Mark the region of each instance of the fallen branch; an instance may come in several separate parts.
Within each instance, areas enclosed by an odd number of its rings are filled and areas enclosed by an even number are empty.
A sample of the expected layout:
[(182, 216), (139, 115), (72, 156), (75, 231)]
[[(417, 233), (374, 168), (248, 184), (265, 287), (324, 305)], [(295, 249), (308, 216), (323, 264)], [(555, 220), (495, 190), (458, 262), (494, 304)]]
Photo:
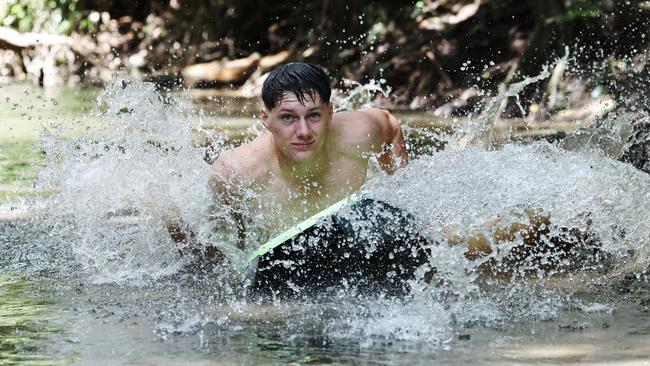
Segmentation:
[(4, 27), (0, 27), (0, 49), (7, 49), (15, 51), (20, 51), (26, 48), (34, 48), (38, 46), (44, 46), (65, 45), (73, 48), (74, 42), (71, 37), (60, 35), (37, 33), (21, 33), (11, 28)]
[(182, 70), (182, 74), (189, 85), (194, 85), (201, 82), (216, 82), (221, 84), (234, 83), (239, 82), (248, 78), (258, 69), (260, 74), (269, 70), (286, 61), (291, 55), (291, 51), (283, 51), (276, 54), (264, 56), (254, 53), (245, 58), (233, 60), (219, 60), (206, 63), (201, 63), (188, 66)]

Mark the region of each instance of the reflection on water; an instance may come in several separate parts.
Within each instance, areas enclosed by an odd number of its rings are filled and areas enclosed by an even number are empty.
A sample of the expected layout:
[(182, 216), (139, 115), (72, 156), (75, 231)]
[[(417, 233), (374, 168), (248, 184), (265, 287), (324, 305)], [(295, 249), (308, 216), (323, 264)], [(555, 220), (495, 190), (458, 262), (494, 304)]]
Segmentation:
[[(497, 150), (471, 146), (437, 152), (442, 146), (470, 140), (454, 134), (454, 125), (435, 130), (413, 128), (411, 136), (439, 144), (430, 150), (421, 143), (409, 169), (389, 178), (376, 172), (367, 184), (370, 194), (410, 213), (433, 245), (431, 263), (438, 271), (432, 284), (415, 283), (408, 299), (359, 296), (351, 291), (298, 303), (253, 303), (242, 299), (238, 272), (244, 255), (210, 217), (221, 208), (205, 205), (211, 200), (206, 185), (209, 159), (231, 143), (232, 136), (213, 129), (203, 131), (210, 148), (197, 143), (196, 126), (216, 121), (206, 108), (202, 115), (188, 99), (159, 95), (152, 84), (114, 82), (100, 95), (98, 112), (91, 113), (94, 127), (86, 131), (75, 123), (52, 126), (40, 136), (45, 167), (39, 172), (36, 189), (49, 195), (1, 207), (0, 218), (0, 268), (28, 279), (35, 286), (8, 276), (0, 302), (0, 321), (7, 319), (15, 337), (0, 338), (0, 349), (17, 354), (22, 347), (33, 347), (33, 355), (77, 355), (79, 365), (102, 361), (111, 364), (370, 363), (400, 364), (411, 363), (505, 364), (650, 362), (650, 330), (648, 273), (650, 242), (650, 176), (592, 150), (562, 149), (551, 143), (508, 144)], [(576, 229), (593, 240), (595, 251), (566, 254), (541, 251), (533, 260), (510, 267), (511, 254), (527, 242), (520, 233), (505, 241), (494, 232), (533, 220), (528, 212), (540, 213), (549, 239)], [(219, 246), (228, 256), (231, 265), (219, 265), (188, 257), (179, 258), (164, 228), (163, 218), (171, 209), (192, 225), (201, 239)], [(494, 249), (488, 254), (472, 261), (465, 255), (472, 237)], [(44, 319), (53, 318), (58, 327), (38, 328)], [(55, 362), (71, 361), (63, 356)]]
[(0, 272), (0, 365), (47, 365), (66, 364), (73, 360), (70, 355), (60, 356), (55, 352), (44, 352), (46, 342), (52, 338), (61, 331), (51, 322), (56, 315), (56, 307), (49, 299), (45, 299), (42, 294), (38, 294), (40, 288), (18, 276)]
[[(648, 361), (648, 335), (650, 321), (646, 307), (636, 304), (624, 304), (580, 311), (565, 311), (551, 319), (531, 319), (489, 326), (484, 324), (454, 324), (442, 342), (422, 338), (402, 339), (388, 335), (359, 334), (343, 336), (332, 327), (344, 327), (352, 315), (368, 312), (367, 304), (347, 300), (339, 303), (263, 305), (236, 303), (210, 304), (209, 292), (186, 286), (192, 279), (177, 278), (172, 281), (159, 281), (155, 285), (137, 287), (105, 285), (68, 288), (69, 304), (62, 314), (67, 325), (64, 332), (50, 340), (62, 352), (75, 352), (78, 364), (92, 364), (100, 361), (121, 364), (170, 365), (181, 363), (187, 364), (298, 363), (380, 363), (395, 364), (432, 362), (459, 364), (476, 363), (481, 365), (559, 363), (615, 364), (622, 361), (643, 363)], [(424, 328), (436, 322), (435, 315), (423, 310), (420, 327)], [(370, 327), (381, 327), (382, 320), (366, 313), (365, 319)], [(400, 314), (393, 314), (383, 321), (399, 322)]]

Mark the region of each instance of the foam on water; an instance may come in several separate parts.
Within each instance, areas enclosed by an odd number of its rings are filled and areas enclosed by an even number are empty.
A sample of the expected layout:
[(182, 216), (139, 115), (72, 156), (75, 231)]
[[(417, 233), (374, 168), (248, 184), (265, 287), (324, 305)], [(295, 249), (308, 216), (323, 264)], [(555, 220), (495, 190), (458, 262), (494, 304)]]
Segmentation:
[[(433, 302), (444, 304), (448, 314), (461, 324), (476, 322), (491, 324), (507, 323), (520, 319), (552, 319), (561, 311), (575, 307), (574, 295), (595, 283), (609, 283), (619, 274), (645, 270), (649, 267), (650, 223), (646, 218), (650, 209), (650, 176), (628, 165), (600, 155), (568, 152), (546, 142), (527, 145), (507, 145), (502, 150), (490, 151), (474, 148), (461, 151), (445, 151), (417, 159), (405, 170), (391, 177), (385, 177), (374, 182), (372, 196), (402, 208), (414, 215), (433, 242), (431, 263), (444, 283), (435, 282), (427, 288), (417, 289), (431, 296), (415, 298), (416, 306), (425, 306)], [(524, 245), (522, 236), (518, 235), (512, 242), (496, 243), (494, 237), (495, 227), (508, 227), (514, 223), (528, 222), (526, 211), (540, 212), (549, 218), (549, 237), (561, 236), (567, 228), (576, 229), (591, 236), (601, 249), (597, 254), (584, 247), (587, 253), (566, 256), (558, 253), (541, 253), (535, 261), (519, 266), (505, 260), (517, 246)], [(467, 238), (481, 234), (494, 251), (472, 262), (464, 256), (468, 246), (448, 244), (450, 237), (444, 230), (451, 226), (456, 228), (455, 234)], [(480, 266), (490, 260), (505, 261), (503, 266), (492, 265), (492, 278), (499, 278), (504, 271), (515, 280), (494, 283), (490, 280), (479, 280), (484, 274)], [(548, 245), (544, 240), (538, 245)]]
[(504, 226), (517, 221), (524, 210), (540, 211), (550, 216), (552, 224), (559, 227), (573, 227), (594, 232), (603, 242), (603, 247), (609, 254), (624, 255), (632, 248), (639, 253), (638, 257), (643, 258), (648, 252), (649, 223), (644, 220), (650, 207), (649, 176), (629, 165), (597, 154), (568, 152), (546, 142), (540, 142), (527, 145), (507, 145), (502, 150), (490, 151), (474, 148), (461, 151), (444, 151), (417, 159), (408, 168), (391, 177), (386, 177), (374, 182), (373, 196), (384, 199), (417, 215), (422, 222), (437, 233), (450, 224), (458, 224), (460, 234), (467, 235), (473, 231), (479, 230), (497, 216)]

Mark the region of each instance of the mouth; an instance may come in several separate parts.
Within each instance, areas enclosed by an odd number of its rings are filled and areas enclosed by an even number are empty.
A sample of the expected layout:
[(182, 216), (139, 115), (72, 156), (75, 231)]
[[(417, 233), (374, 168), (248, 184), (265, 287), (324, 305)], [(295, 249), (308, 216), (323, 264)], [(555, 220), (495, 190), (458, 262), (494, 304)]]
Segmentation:
[(291, 145), (298, 150), (308, 150), (314, 145), (315, 141), (310, 141), (312, 142), (300, 142), (292, 143)]

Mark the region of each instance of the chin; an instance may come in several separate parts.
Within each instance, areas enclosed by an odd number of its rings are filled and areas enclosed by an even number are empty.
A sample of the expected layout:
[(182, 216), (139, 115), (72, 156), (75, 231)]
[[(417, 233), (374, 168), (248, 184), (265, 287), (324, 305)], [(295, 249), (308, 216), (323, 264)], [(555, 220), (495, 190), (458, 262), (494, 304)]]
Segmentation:
[(294, 161), (299, 162), (310, 160), (313, 156), (314, 155), (313, 151), (300, 151), (298, 152), (294, 152), (291, 156)]

